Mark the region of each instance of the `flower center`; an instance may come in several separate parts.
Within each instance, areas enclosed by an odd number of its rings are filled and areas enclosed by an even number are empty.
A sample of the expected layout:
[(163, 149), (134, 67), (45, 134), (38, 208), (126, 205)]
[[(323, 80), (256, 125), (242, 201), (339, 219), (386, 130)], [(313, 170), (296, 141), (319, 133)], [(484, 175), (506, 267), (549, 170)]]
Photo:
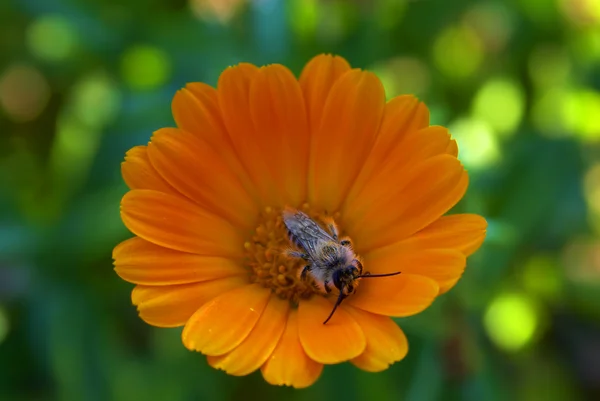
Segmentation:
[[(306, 299), (315, 294), (323, 295), (313, 278), (309, 274), (304, 281), (300, 277), (300, 271), (308, 263), (304, 260), (287, 256), (285, 251), (293, 247), (290, 242), (283, 222), (280, 208), (266, 207), (260, 215), (258, 223), (251, 239), (244, 243), (246, 253), (247, 263), (250, 268), (251, 281), (270, 289), (282, 299), (288, 299), (292, 305), (297, 305), (301, 299)], [(320, 223), (319, 214), (310, 208), (308, 204), (303, 204), (301, 210)]]

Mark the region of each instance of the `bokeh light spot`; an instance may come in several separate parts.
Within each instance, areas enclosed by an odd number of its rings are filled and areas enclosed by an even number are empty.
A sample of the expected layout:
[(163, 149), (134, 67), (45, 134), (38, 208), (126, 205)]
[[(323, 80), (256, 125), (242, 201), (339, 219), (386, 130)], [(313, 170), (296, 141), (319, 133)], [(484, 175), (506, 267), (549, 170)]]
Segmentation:
[(534, 255), (524, 265), (522, 271), (522, 278), (525, 289), (530, 293), (538, 295), (541, 298), (550, 301), (557, 299), (561, 291), (562, 283), (562, 279), (560, 275), (560, 270), (556, 258), (549, 255)]
[(121, 101), (121, 95), (115, 82), (107, 75), (101, 72), (97, 72), (89, 75), (76, 84), (72, 94), (71, 105), (73, 112), (79, 119), (83, 123), (91, 127), (98, 127), (106, 124), (112, 121), (116, 116), (120, 107)]
[(125, 51), (121, 60), (121, 73), (124, 80), (131, 88), (139, 90), (149, 90), (154, 89), (162, 85), (170, 78), (171, 70), (171, 65), (168, 54), (156, 47), (145, 45), (140, 45), (129, 48)]
[(34, 67), (22, 64), (16, 64), (9, 67), (0, 77), (0, 104), (11, 120), (18, 122), (24, 122), (33, 120), (39, 116), (47, 105), (50, 95), (50, 88), (44, 76)]
[(507, 351), (518, 351), (530, 343), (537, 331), (539, 324), (539, 317), (535, 306), (532, 300), (524, 295), (516, 294), (502, 294), (493, 299), (486, 311), (484, 317), (484, 322), (485, 328), (490, 338), (498, 347)]
[(287, 3), (287, 17), (292, 29), (298, 37), (305, 39), (305, 38), (314, 37), (318, 23), (319, 17), (319, 4), (317, 0), (289, 0)]
[(382, 62), (369, 69), (375, 73), (381, 80), (384, 86), (388, 99), (402, 94), (413, 94), (419, 96), (423, 96), (429, 88), (430, 84), (430, 73), (426, 64), (417, 58), (411, 57), (397, 57)]
[(467, 168), (478, 169), (482, 169), (495, 164), (500, 160), (501, 155), (497, 138), (491, 126), (484, 120), (463, 118), (454, 122), (449, 125), (450, 131), (458, 143), (461, 160)]
[(578, 26), (583, 26), (587, 27), (596, 26), (600, 26), (600, 2), (597, 0), (560, 0), (559, 2), (563, 13), (572, 23)]
[(46, 15), (35, 20), (28, 28), (26, 34), (27, 44), (32, 54), (42, 59), (50, 61), (61, 61), (72, 55), (77, 43), (77, 33), (69, 21), (64, 17), (57, 15)]
[(480, 66), (483, 60), (483, 45), (475, 30), (467, 26), (462, 26), (458, 27), (449, 27), (438, 37), (434, 45), (434, 60), (436, 65), (440, 71), (449, 77), (454, 78), (467, 78), (474, 74)]
[(479, 2), (474, 5), (465, 15), (464, 19), (466, 24), (474, 29), (483, 42), (486, 52), (498, 53), (505, 48), (514, 30), (514, 19), (506, 3), (498, 2)]
[(494, 79), (489, 81), (480, 89), (475, 98), (473, 104), (473, 115), (487, 121), (494, 130), (505, 136), (512, 134), (522, 119), (525, 105), (524, 92), (517, 82), (509, 79)]
[(594, 140), (600, 137), (600, 120), (598, 116), (600, 113), (600, 93), (587, 89), (583, 90), (578, 90), (568, 93), (564, 101), (562, 110), (566, 128), (572, 131), (577, 136), (584, 140)]
[(197, 17), (208, 21), (215, 20), (223, 24), (228, 23), (235, 15), (238, 11), (240, 7), (245, 1), (243, 0), (189, 0), (190, 7), (192, 11)]

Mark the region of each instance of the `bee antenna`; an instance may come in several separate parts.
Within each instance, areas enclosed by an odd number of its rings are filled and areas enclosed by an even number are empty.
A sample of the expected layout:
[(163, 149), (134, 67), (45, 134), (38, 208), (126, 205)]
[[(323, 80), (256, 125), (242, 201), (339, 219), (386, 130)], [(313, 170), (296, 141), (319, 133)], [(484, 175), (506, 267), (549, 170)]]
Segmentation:
[(367, 278), (382, 277), (393, 276), (401, 274), (401, 272), (393, 272), (395, 273), (377, 274), (367, 274), (359, 276), (357, 277), (360, 278)]
[(346, 297), (343, 293), (343, 291), (344, 290), (340, 289), (340, 292), (336, 302), (333, 308), (333, 309), (328, 317), (323, 323), (323, 324), (327, 324), (327, 323), (331, 318), (335, 312), (337, 308), (345, 298)]

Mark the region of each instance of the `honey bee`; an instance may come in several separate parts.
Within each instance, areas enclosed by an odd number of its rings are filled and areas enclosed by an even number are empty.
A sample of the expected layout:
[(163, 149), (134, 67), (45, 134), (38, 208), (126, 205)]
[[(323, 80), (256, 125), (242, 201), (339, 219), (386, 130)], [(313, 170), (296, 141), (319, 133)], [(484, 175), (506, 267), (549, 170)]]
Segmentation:
[(363, 266), (359, 258), (355, 253), (352, 247), (351, 241), (347, 238), (340, 239), (337, 227), (333, 221), (328, 222), (327, 226), (328, 232), (303, 212), (289, 208), (285, 208), (282, 214), (283, 221), (287, 229), (289, 240), (296, 246), (297, 250), (287, 250), (287, 256), (304, 259), (307, 263), (301, 271), (301, 279), (305, 281), (309, 273), (319, 285), (329, 294), (332, 290), (331, 284), (339, 290), (338, 298), (330, 314), (322, 324), (326, 324), (331, 318), (343, 300), (355, 292), (359, 279), (392, 276), (402, 273), (372, 274), (363, 271)]

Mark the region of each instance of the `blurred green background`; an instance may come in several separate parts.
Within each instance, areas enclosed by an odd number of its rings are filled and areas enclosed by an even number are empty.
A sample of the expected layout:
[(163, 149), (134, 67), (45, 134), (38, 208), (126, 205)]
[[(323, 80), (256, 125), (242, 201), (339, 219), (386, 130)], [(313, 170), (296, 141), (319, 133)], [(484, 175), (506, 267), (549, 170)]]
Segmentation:
[[(0, 400), (123, 400), (336, 400), (550, 400), (599, 400), (600, 391), (600, 0), (289, 0), (1, 0), (0, 5)], [(179, 329), (156, 329), (139, 320), (128, 296), (132, 286), (120, 280), (112, 270), (111, 249), (129, 235), (119, 219), (119, 202), (126, 189), (120, 176), (120, 163), (129, 147), (146, 143), (154, 129), (173, 125), (169, 102), (177, 89), (194, 80), (215, 84), (221, 69), (241, 61), (285, 64), (297, 74), (311, 57), (322, 52), (341, 54), (354, 66), (370, 69), (381, 76), (389, 96), (414, 92), (431, 107), (432, 123), (448, 125), (459, 142), (461, 158), (472, 175), (468, 195), (455, 210), (480, 213), (490, 221), (487, 242), (469, 261), (467, 272), (457, 287), (421, 315), (399, 320), (412, 346), (406, 359), (380, 374), (365, 373), (348, 364), (327, 367), (314, 387), (300, 391), (266, 385), (258, 373), (239, 379), (209, 368), (201, 355), (189, 352), (181, 345)]]

